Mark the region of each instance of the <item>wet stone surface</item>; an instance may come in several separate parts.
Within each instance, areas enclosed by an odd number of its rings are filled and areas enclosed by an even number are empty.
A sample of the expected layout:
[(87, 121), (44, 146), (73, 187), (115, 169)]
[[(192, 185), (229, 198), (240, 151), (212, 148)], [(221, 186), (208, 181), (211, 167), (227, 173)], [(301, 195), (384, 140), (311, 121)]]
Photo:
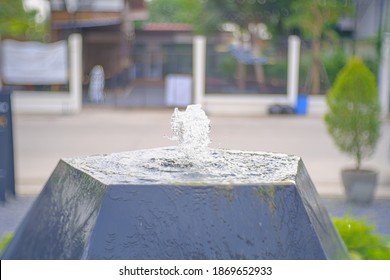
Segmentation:
[(344, 259), (349, 257), (343, 244), (338, 236), (326, 210), (322, 205), (302, 161), (297, 157), (288, 155), (224, 150), (211, 150), (205, 159), (190, 160), (173, 147), (86, 157), (60, 161), (42, 192), (21, 224), (3, 257), (7, 259)]
[[(354, 217), (367, 219), (368, 222), (376, 227), (375, 232), (384, 236), (390, 236), (390, 223), (388, 217), (388, 213), (390, 213), (390, 199), (382, 198), (374, 199), (373, 203), (369, 205), (356, 205), (347, 203), (344, 197), (321, 197), (321, 200), (331, 217), (343, 217), (348, 214)], [(0, 238), (7, 233), (12, 233), (16, 231), (23, 218), (25, 217), (37, 198), (36, 196), (18, 196), (14, 199), (10, 199), (5, 203), (0, 203)]]
[(299, 157), (282, 154), (213, 149), (207, 149), (201, 158), (189, 158), (176, 147), (134, 151), (104, 155), (100, 155), (64, 160), (71, 165), (90, 175), (105, 184), (188, 184), (208, 184), (212, 183), (223, 184), (241, 184), (287, 182), (293, 182), (298, 169)]

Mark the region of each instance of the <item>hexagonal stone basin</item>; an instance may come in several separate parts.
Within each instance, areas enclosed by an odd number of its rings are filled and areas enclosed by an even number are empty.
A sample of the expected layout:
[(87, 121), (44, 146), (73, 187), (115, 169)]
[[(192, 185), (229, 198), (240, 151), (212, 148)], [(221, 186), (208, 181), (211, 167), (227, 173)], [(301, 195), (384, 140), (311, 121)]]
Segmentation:
[(160, 148), (61, 160), (52, 174), (42, 192), (20, 226), (4, 255), (3, 259), (344, 259), (349, 258), (347, 251), (332, 223), (326, 210), (320, 203), (318, 195), (300, 157), (281, 154), (210, 149), (206, 154), (195, 160), (190, 160), (175, 147)]

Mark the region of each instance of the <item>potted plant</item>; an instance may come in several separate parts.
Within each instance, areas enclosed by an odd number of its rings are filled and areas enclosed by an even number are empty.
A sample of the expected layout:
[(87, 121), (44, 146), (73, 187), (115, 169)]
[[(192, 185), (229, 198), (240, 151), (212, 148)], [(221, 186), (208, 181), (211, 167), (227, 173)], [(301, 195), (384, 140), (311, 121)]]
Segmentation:
[(363, 160), (371, 156), (375, 150), (380, 134), (380, 107), (376, 84), (376, 80), (374, 74), (368, 69), (360, 58), (356, 57), (351, 57), (347, 63), (337, 76), (335, 82), (327, 94), (327, 99), (328, 111), (325, 117), (327, 128), (337, 147), (344, 152), (355, 158), (355, 168), (347, 169), (342, 170), (342, 180), (346, 191), (347, 201), (359, 203), (371, 203), (377, 183), (377, 172), (373, 170), (362, 169), (361, 165)]

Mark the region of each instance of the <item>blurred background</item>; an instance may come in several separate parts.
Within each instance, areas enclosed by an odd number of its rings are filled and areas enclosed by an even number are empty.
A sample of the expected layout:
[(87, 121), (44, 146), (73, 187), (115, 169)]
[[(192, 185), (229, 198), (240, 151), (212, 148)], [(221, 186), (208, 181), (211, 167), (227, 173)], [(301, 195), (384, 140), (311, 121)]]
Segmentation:
[[(141, 0), (98, 0), (94, 1), (86, 0), (37, 0), (11, 1), (3, 0), (1, 4), (1, 26), (0, 35), (3, 40), (9, 38), (26, 41), (54, 42), (67, 39), (72, 32), (82, 34), (82, 70), (84, 95), (88, 90), (92, 68), (100, 64), (104, 70), (105, 88), (108, 100), (117, 92), (140, 91), (145, 84), (163, 95), (164, 83), (169, 75), (175, 74), (192, 75), (193, 35), (203, 35), (207, 37), (206, 94), (225, 93), (238, 94), (286, 94), (288, 36), (294, 34), (302, 39), (299, 68), (299, 92), (312, 95), (324, 95), (335, 80), (336, 76), (350, 55), (359, 55), (376, 75), (379, 71), (382, 45), (389, 28), (389, 4), (383, 0), (310, 1), (258, 0), (239, 1)], [(165, 105), (161, 104), (150, 104), (145, 100), (135, 106)], [(26, 88), (33, 85), (18, 85), (17, 88)], [(44, 88), (48, 85), (34, 85), (34, 88)], [(67, 85), (56, 85), (59, 89)]]
[[(60, 158), (72, 157), (175, 145), (170, 139), (170, 118), (174, 107), (184, 108), (191, 103), (200, 103), (211, 118), (211, 147), (287, 153), (301, 156), (324, 203), (333, 217), (342, 217), (348, 213), (357, 218), (365, 217), (377, 226), (381, 234), (390, 236), (390, 223), (386, 215), (390, 209), (390, 129), (389, 120), (390, 86), (390, 2), (383, 0), (293, 0), (22, 0), (0, 0), (0, 89), (10, 94), (12, 103), (13, 137), (12, 142), (1, 142), (3, 155), (13, 147), (12, 158), (4, 158), (6, 168), (14, 166), (14, 187), (0, 208), (0, 235), (15, 229), (43, 187)], [(339, 149), (330, 136), (324, 117), (328, 109), (326, 99), (341, 70), (352, 56), (359, 56), (374, 76), (380, 108), (380, 134), (372, 152), (362, 166), (378, 171), (379, 176), (373, 202), (366, 206), (347, 203), (340, 175), (341, 169), (354, 167), (354, 160)]]

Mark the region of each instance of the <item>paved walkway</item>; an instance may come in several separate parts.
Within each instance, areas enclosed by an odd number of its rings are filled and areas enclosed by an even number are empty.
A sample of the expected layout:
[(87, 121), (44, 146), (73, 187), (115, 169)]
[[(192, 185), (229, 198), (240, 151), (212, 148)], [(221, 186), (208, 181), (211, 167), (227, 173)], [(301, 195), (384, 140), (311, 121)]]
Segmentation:
[[(171, 109), (117, 109), (87, 106), (80, 114), (64, 116), (38, 115), (14, 115), (15, 160), (18, 198), (0, 206), (0, 235), (7, 231), (14, 229), (46, 182), (60, 158), (75, 157), (94, 154), (119, 152), (128, 150), (143, 149), (176, 145), (166, 137), (171, 135), (170, 126)], [(328, 135), (322, 118), (313, 117), (283, 116), (269, 116), (246, 118), (210, 116), (212, 147), (234, 149), (288, 153), (301, 156), (319, 193), (329, 207), (329, 212), (340, 215), (351, 208), (344, 203), (339, 176), (341, 168), (353, 165), (353, 161), (339, 152)], [(364, 166), (377, 169), (380, 173), (380, 185), (376, 193), (376, 202), (371, 206), (357, 210), (359, 215), (368, 215), (378, 226), (383, 233), (390, 234), (388, 216), (390, 209), (390, 193), (390, 121), (385, 121), (382, 127), (382, 135), (375, 154)]]
[[(78, 115), (61, 116), (43, 115), (15, 115), (14, 120), (14, 127), (17, 192), (21, 194), (37, 194), (40, 190), (61, 158), (75, 157), (89, 155), (168, 146), (175, 145), (167, 136), (171, 136), (170, 120), (173, 109), (156, 109), (152, 110), (128, 109), (93, 108), (87, 107)], [(211, 147), (231, 149), (276, 152), (298, 155), (302, 158), (319, 193), (323, 195), (343, 196), (343, 191), (340, 181), (340, 169), (354, 166), (353, 160), (339, 152), (328, 135), (323, 120), (317, 117), (279, 116), (247, 117), (243, 118), (231, 117), (209, 116), (211, 123)], [(376, 195), (390, 197), (390, 122), (386, 121), (382, 127), (382, 135), (375, 154), (369, 161), (364, 162), (364, 167), (378, 169), (380, 176), (380, 186)]]

